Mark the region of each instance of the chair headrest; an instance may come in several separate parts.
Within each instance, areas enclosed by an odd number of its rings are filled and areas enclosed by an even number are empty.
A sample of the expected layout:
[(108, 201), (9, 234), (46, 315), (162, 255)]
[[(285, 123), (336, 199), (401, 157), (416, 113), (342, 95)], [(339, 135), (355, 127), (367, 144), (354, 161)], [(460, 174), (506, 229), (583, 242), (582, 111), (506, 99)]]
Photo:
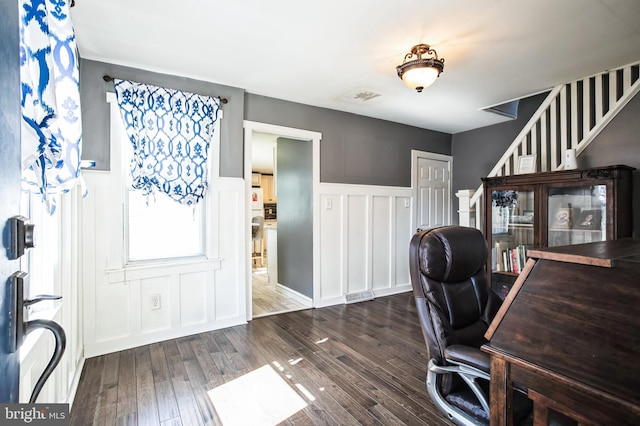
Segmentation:
[(487, 246), (483, 234), (475, 228), (456, 226), (447, 226), (427, 230), (420, 243), (420, 269), (422, 273), (432, 280), (443, 282), (459, 282), (474, 276), (487, 262)]

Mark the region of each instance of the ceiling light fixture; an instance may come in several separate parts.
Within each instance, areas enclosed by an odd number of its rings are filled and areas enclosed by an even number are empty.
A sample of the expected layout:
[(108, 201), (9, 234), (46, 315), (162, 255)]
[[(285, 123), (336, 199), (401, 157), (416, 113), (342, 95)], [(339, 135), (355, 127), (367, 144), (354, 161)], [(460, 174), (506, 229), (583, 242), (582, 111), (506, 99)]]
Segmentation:
[[(439, 59), (436, 51), (426, 44), (419, 44), (412, 47), (411, 52), (406, 54), (402, 65), (397, 65), (396, 69), (399, 76), (407, 86), (419, 92), (433, 83), (443, 70), (444, 66), (444, 59)], [(422, 58), (425, 54), (430, 56), (427, 58)]]

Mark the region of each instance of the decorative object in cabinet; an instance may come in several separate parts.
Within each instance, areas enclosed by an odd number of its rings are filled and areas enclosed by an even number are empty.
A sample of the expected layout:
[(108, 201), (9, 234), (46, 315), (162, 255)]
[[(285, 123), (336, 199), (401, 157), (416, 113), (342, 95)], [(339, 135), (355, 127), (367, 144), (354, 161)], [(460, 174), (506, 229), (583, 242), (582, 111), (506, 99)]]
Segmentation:
[(611, 166), (588, 169), (559, 171), (483, 178), (485, 201), (484, 228), (489, 250), (487, 268), (491, 267), (491, 273), (487, 274), (490, 286), (504, 298), (522, 269), (528, 249), (579, 244), (630, 237), (632, 233), (632, 215), (631, 208), (633, 168), (626, 166)]

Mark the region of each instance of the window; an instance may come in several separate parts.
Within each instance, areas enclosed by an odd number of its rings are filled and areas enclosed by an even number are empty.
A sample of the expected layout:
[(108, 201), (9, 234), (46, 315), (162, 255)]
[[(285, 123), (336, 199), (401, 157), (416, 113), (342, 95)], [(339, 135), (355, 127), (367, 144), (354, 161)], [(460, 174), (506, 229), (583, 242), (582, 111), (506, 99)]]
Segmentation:
[(199, 203), (195, 209), (178, 203), (162, 194), (157, 194), (154, 202), (153, 198), (147, 203), (146, 197), (138, 190), (128, 190), (128, 219), (127, 223), (128, 233), (127, 237), (128, 245), (128, 261), (134, 261), (199, 256), (205, 256), (204, 238), (205, 232), (205, 208), (203, 202)]
[[(206, 223), (207, 205), (206, 198), (194, 207), (180, 204), (161, 193), (157, 193), (147, 198), (142, 192), (131, 188), (131, 177), (129, 166), (133, 153), (133, 149), (126, 134), (121, 117), (117, 113), (116, 118), (120, 129), (121, 159), (122, 180), (124, 187), (124, 228), (125, 258), (127, 263), (148, 261), (206, 256)], [(210, 148), (209, 163), (218, 156), (213, 155), (219, 139), (219, 128), (217, 128)], [(213, 168), (209, 167), (210, 176)]]

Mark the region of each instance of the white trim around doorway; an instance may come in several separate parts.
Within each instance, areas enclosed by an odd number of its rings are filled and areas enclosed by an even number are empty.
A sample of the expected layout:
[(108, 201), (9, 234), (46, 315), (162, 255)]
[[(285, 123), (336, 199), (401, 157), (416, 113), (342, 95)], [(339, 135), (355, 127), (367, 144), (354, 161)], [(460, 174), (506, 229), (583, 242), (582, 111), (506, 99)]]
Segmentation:
[(313, 213), (313, 307), (320, 296), (320, 267), (320, 251), (319, 247), (320, 237), (320, 205), (319, 200), (320, 168), (320, 142), (323, 134), (317, 132), (245, 120), (243, 124), (244, 128), (244, 168), (245, 190), (245, 235), (245, 261), (246, 292), (247, 298), (246, 303), (247, 321), (252, 320), (252, 314), (251, 257), (251, 244), (250, 213), (251, 205), (249, 197), (251, 186), (252, 141), (253, 133), (267, 133), (289, 138), (303, 140), (312, 142), (313, 180), (313, 205), (312, 209)]

